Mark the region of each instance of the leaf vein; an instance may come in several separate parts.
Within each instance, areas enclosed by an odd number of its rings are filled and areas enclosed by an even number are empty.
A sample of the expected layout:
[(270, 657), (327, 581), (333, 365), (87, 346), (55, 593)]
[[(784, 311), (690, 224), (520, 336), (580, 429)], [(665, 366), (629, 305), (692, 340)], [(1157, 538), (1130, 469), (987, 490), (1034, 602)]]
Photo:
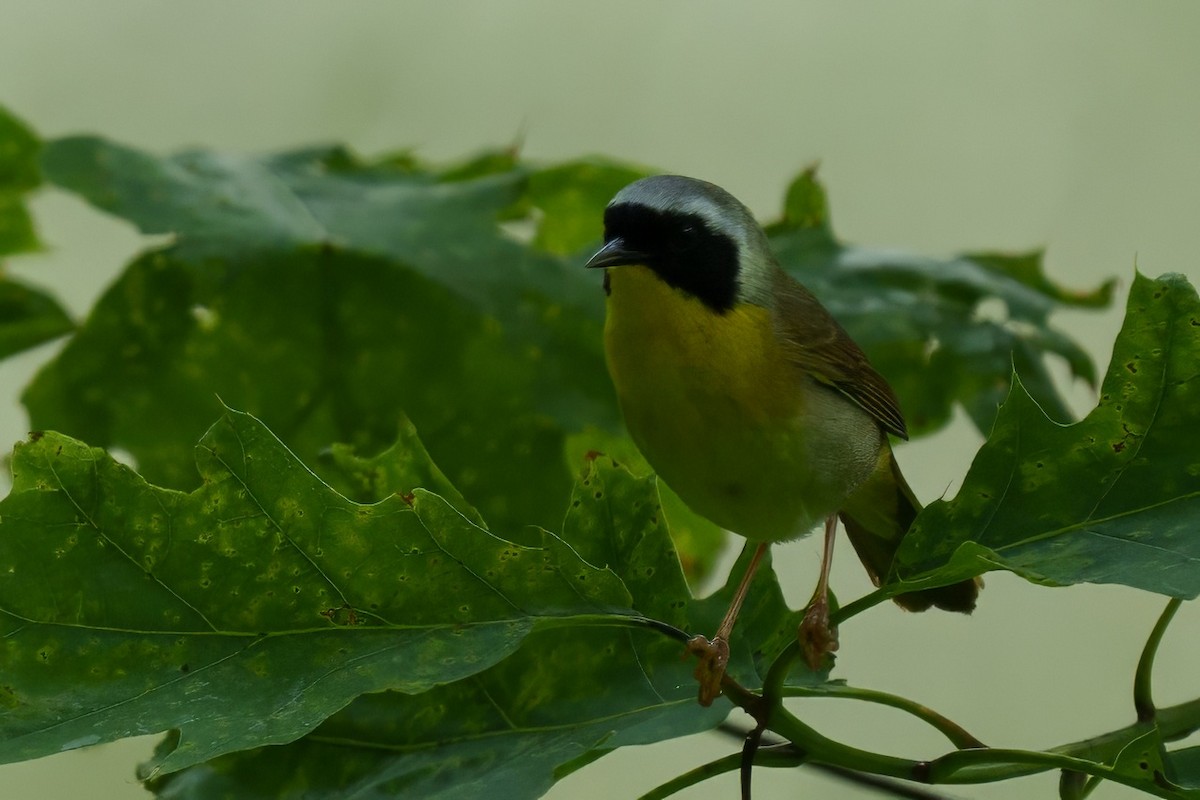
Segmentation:
[[(155, 574), (153, 570), (141, 564), (115, 540), (108, 535), (82, 507), (76, 500), (57, 471), (53, 461), (48, 458), (46, 464), (58, 483), (60, 489), (74, 507), (83, 517), (100, 538), (110, 545), (134, 567), (148, 576), (163, 589), (198, 616), (209, 628), (215, 631), (216, 627), (205, 614), (183, 597)], [(93, 457), (90, 462), (93, 485), (99, 492), (99, 478), (95, 461)]]

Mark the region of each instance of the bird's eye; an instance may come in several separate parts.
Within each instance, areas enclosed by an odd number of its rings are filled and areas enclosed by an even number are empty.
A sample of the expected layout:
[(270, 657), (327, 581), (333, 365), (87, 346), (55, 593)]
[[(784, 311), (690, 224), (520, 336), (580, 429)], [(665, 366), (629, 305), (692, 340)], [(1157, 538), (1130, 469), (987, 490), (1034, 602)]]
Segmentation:
[(680, 253), (689, 249), (690, 244), (693, 238), (686, 228), (684, 229), (667, 239), (667, 244), (669, 250), (675, 253)]

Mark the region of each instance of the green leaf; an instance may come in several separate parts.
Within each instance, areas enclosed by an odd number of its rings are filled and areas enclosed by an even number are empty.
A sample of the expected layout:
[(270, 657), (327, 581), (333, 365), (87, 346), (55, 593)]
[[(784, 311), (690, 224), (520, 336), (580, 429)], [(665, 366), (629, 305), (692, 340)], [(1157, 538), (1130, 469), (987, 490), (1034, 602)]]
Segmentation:
[(816, 294), (867, 353), (897, 391), (911, 433), (928, 432), (949, 420), (954, 403), (962, 403), (981, 432), (987, 433), (1008, 390), (1013, 366), (1037, 402), (1059, 421), (1070, 420), (1070, 412), (1051, 379), (1045, 363), (1046, 354), (1063, 357), (1074, 375), (1094, 383), (1094, 369), (1084, 349), (1048, 324), (1049, 313), (1060, 307), (1096, 308), (1109, 304), (1114, 284), (1110, 281), (1092, 292), (1070, 292), (1050, 282), (1042, 271), (1040, 251), (1021, 255), (973, 254), (944, 260), (850, 246), (838, 241), (832, 231), (825, 191), (811, 168), (796, 179), (788, 190), (782, 220), (767, 227), (771, 242), (783, 266)]
[(560, 625), (573, 615), (628, 616), (631, 597), (612, 570), (590, 566), (554, 534), (541, 532), (537, 546), (516, 545), (473, 524), (439, 497), (415, 488), (410, 499), (394, 496), (367, 507), (344, 499), (309, 472), (257, 420), (231, 411), (202, 439), (196, 455), (204, 485), (190, 495), (152, 486), (102, 452), (56, 433), (36, 434), (13, 457), (14, 485), (0, 512), (0, 663), (4, 663), (4, 714), (0, 716), (0, 762), (31, 758), (74, 747), (175, 728), (181, 731), (176, 748), (161, 751), (152, 770), (171, 771), (235, 750), (295, 740), (363, 693), (392, 689), (414, 694), (473, 675), (502, 661), (541, 623)]
[[(571, 387), (555, 380), (546, 352), (502, 329), (451, 292), (398, 263), (339, 251), (300, 249), (275, 255), (257, 254), (195, 262), (172, 250), (144, 255), (102, 296), (82, 329), (29, 386), (22, 397), (34, 425), (129, 451), (148, 480), (179, 489), (192, 485), (191, 446), (221, 409), (217, 396), (262, 418), (307, 462), (325, 468), (318, 456), (330, 442), (341, 441), (368, 456), (395, 442), (402, 412), (418, 426), (435, 460), (491, 524), (504, 528), (527, 524), (556, 525), (571, 478), (561, 459), (567, 421), (555, 421), (551, 407), (588, 409)], [(572, 357), (581, 369), (590, 363), (607, 402), (612, 403), (601, 365), (598, 322), (591, 330), (596, 338)], [(564, 357), (572, 344), (559, 342)]]
[[(13, 454), (14, 486), (0, 513), (0, 655), (5, 666), (0, 761), (13, 761), (128, 736), (175, 729), (146, 769), (169, 796), (275, 793), (290, 785), (335, 796), (349, 785), (387, 792), (401, 785), (434, 797), (436, 786), (465, 797), (504, 776), (521, 777), (517, 797), (614, 748), (712, 728), (726, 709), (699, 709), (679, 631), (664, 637), (665, 626), (715, 625), (731, 588), (701, 602), (692, 601), (665, 525), (653, 478), (635, 478), (611, 462), (595, 458), (573, 492), (561, 537), (541, 530), (536, 544), (505, 541), (471, 522), (439, 497), (418, 487), (367, 506), (351, 502), (318, 480), (256, 419), (232, 410), (203, 439), (196, 453), (203, 486), (190, 494), (154, 487), (101, 451), (55, 433), (36, 434)], [(786, 608), (768, 565), (753, 586), (735, 642), (730, 672), (751, 687), (794, 632), (797, 615)], [(394, 465), (394, 480), (443, 479), (409, 430), (397, 451), (373, 466)], [(247, 750), (170, 779), (162, 776), (238, 750)], [(294, 769), (297, 750), (310, 768)], [(322, 764), (336, 750), (337, 770)]]
[(74, 329), (74, 324), (58, 302), (47, 293), (14, 280), (0, 272), (0, 360), (33, 347), (69, 332)]
[(537, 247), (564, 256), (574, 254), (596, 242), (602, 230), (603, 211), (614, 195), (626, 185), (649, 174), (650, 170), (634, 168), (599, 158), (591, 158), (557, 165), (538, 170), (531, 175), (529, 187), (530, 202), (544, 213), (533, 241)]
[(1049, 420), (1019, 382), (1002, 408), (991, 437), (977, 455), (955, 499), (932, 503), (917, 519), (897, 554), (897, 577), (912, 578), (933, 570), (936, 582), (948, 582), (991, 569), (1008, 569), (1034, 581), (1059, 585), (1082, 582), (1117, 583), (1185, 599), (1200, 595), (1200, 539), (1195, 535), (1200, 516), (1200, 455), (1195, 446), (1195, 432), (1200, 426), (1200, 304), (1195, 289), (1181, 275), (1166, 275), (1153, 281), (1138, 274), (1131, 290), (1124, 324), (1117, 340), (1098, 406), (1080, 423), (1064, 427)]
[(252, 159), (199, 151), (161, 158), (90, 137), (51, 142), (43, 160), (51, 179), (151, 232), (175, 232), (177, 245), (139, 258), (103, 297), (77, 338), (42, 372), (23, 398), (36, 425), (130, 452), (147, 478), (176, 488), (188, 485), (190, 445), (217, 412), (215, 396), (264, 418), (310, 464), (330, 441), (343, 441), (364, 455), (376, 454), (396, 439), (396, 422), (404, 412), (420, 427), (435, 458), (492, 525), (554, 524), (571, 477), (557, 457), (565, 436), (589, 423), (616, 427), (618, 417), (601, 355), (602, 294), (595, 275), (514, 242), (496, 222), (522, 195), (525, 173), (493, 160), (439, 174), (404, 161), (362, 162), (343, 150), (326, 148)]
[(42, 143), (30, 128), (4, 108), (0, 106), (0, 191), (11, 192), (27, 191), (37, 187), (41, 181), (38, 165), (38, 158)]
[(81, 195), (98, 207), (134, 222), (143, 233), (175, 233), (189, 256), (225, 255), (246, 250), (290, 251), (298, 245), (323, 245), (396, 260), (463, 296), (510, 326), (518, 322), (532, 292), (560, 303), (578, 304), (582, 312), (599, 319), (601, 312), (596, 280), (564, 261), (533, 252), (506, 237), (496, 225), (497, 218), (522, 199), (528, 175), (516, 165), (501, 171), (489, 158), (487, 167), (467, 166), (443, 174), (388, 162), (366, 163), (342, 148), (311, 148), (262, 157), (193, 150), (162, 158), (94, 137), (73, 137), (48, 142), (42, 164), (49, 180)]
[(817, 178), (817, 166), (810, 166), (794, 179), (787, 189), (784, 200), (783, 217), (777, 226), (777, 230), (790, 230), (797, 232), (809, 229), (816, 231), (831, 239), (831, 226), (827, 194)]
[(1151, 784), (1162, 781), (1166, 771), (1164, 759), (1165, 752), (1161, 736), (1156, 729), (1151, 729), (1128, 743), (1118, 754), (1113, 763), (1113, 769), (1124, 776)]
[[(649, 742), (712, 728), (724, 717), (728, 710), (700, 709), (691, 693), (672, 700), (638, 688), (624, 671), (601, 677), (583, 666), (562, 676), (540, 668), (533, 655), (558, 654), (553, 666), (571, 668), (575, 659), (593, 657), (597, 651), (607, 658), (615, 647), (627, 658), (631, 642), (612, 635), (582, 637), (536, 636), (501, 669), (412, 698), (394, 693), (364, 696), (311, 735), (291, 745), (234, 754), (156, 781), (150, 785), (162, 798), (270, 798), (300, 794), (313, 800), (352, 796), (366, 798), (539, 798), (559, 777), (559, 766), (609, 751), (619, 743)], [(678, 657), (681, 647), (674, 652), (680, 680), (687, 680), (686, 664)], [(553, 700), (554, 694), (566, 690), (567, 709), (559, 710)], [(579, 689), (570, 692), (570, 681), (578, 681)]]
[[(524, 199), (526, 169), (489, 158), (442, 173), (390, 161), (366, 163), (342, 148), (313, 148), (260, 157), (237, 156), (198, 149), (162, 158), (93, 137), (75, 137), (49, 142), (42, 162), (49, 180), (80, 194), (99, 207), (134, 222), (144, 233), (176, 233), (184, 259), (215, 257), (225, 259), (266, 251), (291, 254), (313, 248), (378, 257), (417, 273), (466, 300), (477, 311), (501, 322), (507, 334), (527, 349), (536, 349), (544, 371), (569, 388), (580, 374), (575, 361), (600, 347), (586, 321), (598, 326), (603, 313), (598, 277), (513, 241), (497, 224), (497, 219)], [(587, 380), (584, 388), (594, 394), (597, 381)]]
[(0, 255), (35, 250), (40, 246), (29, 214), (22, 197), (41, 183), (38, 162), (41, 142), (29, 128), (0, 105)]
[(1167, 771), (1167, 777), (1174, 783), (1186, 789), (1196, 791), (1200, 790), (1200, 746), (1195, 746), (1166, 753)]
[(486, 525), (478, 511), (469, 504), (429, 457), (412, 423), (406, 419), (400, 422), (397, 442), (383, 452), (373, 457), (365, 458), (355, 455), (352, 446), (336, 443), (320, 460), (327, 465), (325, 474), (334, 489), (344, 496), (364, 504), (376, 502), (393, 495), (411, 499), (414, 487), (422, 487), (438, 495), (474, 524), (485, 529)]
[[(536, 798), (576, 765), (590, 761), (620, 746), (647, 743), (711, 728), (724, 718), (727, 707), (699, 708), (683, 644), (647, 629), (599, 627), (534, 631), (513, 656), (468, 679), (414, 696), (391, 693), (364, 696), (296, 744), (231, 755), (155, 781), (152, 787), (164, 798), (265, 798), (298, 793), (311, 798), (361, 797)], [(594, 458), (574, 489), (562, 538), (592, 563), (604, 563), (626, 581), (638, 612), (677, 624), (716, 625), (731, 586), (718, 597), (692, 603), (663, 521), (653, 478), (635, 478), (606, 458)], [(795, 616), (784, 605), (769, 565), (756, 581), (735, 636), (732, 671), (749, 686), (756, 686), (754, 651), (769, 659), (782, 647), (777, 642), (760, 640), (759, 634), (790, 625), (787, 635), (795, 637)]]
[[(663, 513), (684, 572), (692, 585), (696, 585), (710, 574), (726, 544), (727, 534), (715, 524), (692, 511), (667, 484), (658, 480), (656, 484)], [(567, 466), (579, 465), (601, 453), (624, 465), (633, 475), (642, 476), (652, 475), (652, 470), (628, 436), (611, 433), (595, 427), (590, 427), (566, 439)]]
[(1200, 783), (1195, 782), (1194, 764), (1195, 756), (1186, 749), (1173, 753), (1166, 751), (1161, 734), (1155, 727), (1133, 739), (1119, 752), (1112, 765), (1116, 772), (1136, 782), (1128, 784), (1137, 788), (1138, 782), (1142, 783), (1149, 794), (1165, 790), (1169, 793), (1164, 795), (1182, 800), (1197, 800), (1200, 796)]

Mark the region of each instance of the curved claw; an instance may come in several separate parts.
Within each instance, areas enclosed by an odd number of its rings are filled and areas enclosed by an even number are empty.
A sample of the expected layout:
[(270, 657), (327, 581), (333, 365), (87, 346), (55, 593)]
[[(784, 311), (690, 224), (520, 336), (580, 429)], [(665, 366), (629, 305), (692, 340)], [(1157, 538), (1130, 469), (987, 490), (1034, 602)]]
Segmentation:
[(702, 635), (697, 635), (687, 642), (687, 649), (690, 654), (697, 656), (698, 660), (694, 675), (699, 685), (698, 702), (706, 708), (721, 694), (721, 685), (729, 659), (729, 646), (725, 639), (719, 636), (710, 641)]
[(809, 667), (816, 671), (820, 670), (825, 661), (826, 655), (836, 651), (839, 645), (836, 627), (830, 625), (830, 612), (827, 597), (812, 600), (798, 629), (798, 638), (803, 650), (804, 658)]

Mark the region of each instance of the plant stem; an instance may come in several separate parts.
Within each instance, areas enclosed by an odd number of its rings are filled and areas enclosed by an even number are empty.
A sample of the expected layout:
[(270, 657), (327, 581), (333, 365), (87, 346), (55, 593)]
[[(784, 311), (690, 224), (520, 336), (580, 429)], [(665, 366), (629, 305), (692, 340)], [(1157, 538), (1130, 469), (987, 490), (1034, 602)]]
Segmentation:
[(762, 736), (765, 726), (760, 723), (745, 737), (741, 756), (740, 773), (741, 800), (751, 800), (751, 784), (754, 761), (760, 749)]
[(783, 696), (784, 685), (792, 665), (802, 652), (798, 640), (792, 639), (777, 656), (769, 668), (763, 684), (762, 697), (765, 702), (773, 705), (779, 703)]
[(1157, 650), (1168, 626), (1183, 601), (1178, 598), (1171, 598), (1152, 630), (1141, 655), (1135, 675), (1134, 688), (1134, 704), (1138, 721), (1149, 722), (1155, 718), (1155, 708), (1152, 697), (1152, 670)]
[[(662, 800), (684, 789), (709, 779), (741, 768), (742, 754), (738, 752), (707, 763), (667, 781), (639, 798), (639, 800)], [(754, 762), (757, 766), (780, 767), (794, 767), (802, 764), (805, 759), (792, 748), (763, 748), (756, 752)]]
[(953, 800), (948, 797), (914, 785), (889, 778), (857, 772), (849, 769), (825, 764), (810, 764), (809, 767), (858, 786), (864, 786), (890, 795), (908, 800)]
[(887, 586), (875, 590), (831, 612), (830, 617), (830, 625), (836, 625), (856, 615), (889, 599), (899, 592), (889, 590)]
[(662, 800), (684, 789), (714, 777), (740, 768), (741, 760), (741, 753), (728, 755), (714, 761), (709, 762), (679, 775), (642, 795), (638, 800)]
[(955, 722), (921, 704), (903, 697), (875, 690), (857, 688), (835, 684), (828, 684), (818, 687), (783, 687), (784, 696), (815, 698), (827, 697), (860, 700), (899, 709), (919, 718), (946, 736), (954, 746), (961, 749), (972, 748), (981, 748), (985, 745)]
[(1098, 776), (1091, 776), (1083, 788), (1081, 795), (1081, 798), (1087, 798), (1095, 788), (1099, 786), (1103, 779)]
[(773, 710), (771, 729), (790, 741), (814, 762), (834, 765), (862, 772), (914, 781), (921, 762), (866, 751), (829, 739), (801, 721), (785, 707), (781, 706)]
[[(1147, 723), (1137, 723), (1099, 737), (1065, 745), (1047, 751), (989, 748), (957, 750), (930, 761), (916, 761), (862, 750), (830, 739), (803, 723), (785, 707), (772, 708), (770, 728), (787, 739), (813, 763), (828, 764), (847, 769), (922, 783), (941, 784), (973, 784), (999, 781), (1057, 769), (1071, 770), (1121, 783), (1167, 799), (1178, 797), (1172, 790), (1131, 775), (1119, 773), (1104, 763), (1115, 758), (1120, 749), (1148, 729)], [(1164, 740), (1183, 738), (1200, 727), (1200, 703), (1199, 699), (1159, 710), (1156, 722)]]

